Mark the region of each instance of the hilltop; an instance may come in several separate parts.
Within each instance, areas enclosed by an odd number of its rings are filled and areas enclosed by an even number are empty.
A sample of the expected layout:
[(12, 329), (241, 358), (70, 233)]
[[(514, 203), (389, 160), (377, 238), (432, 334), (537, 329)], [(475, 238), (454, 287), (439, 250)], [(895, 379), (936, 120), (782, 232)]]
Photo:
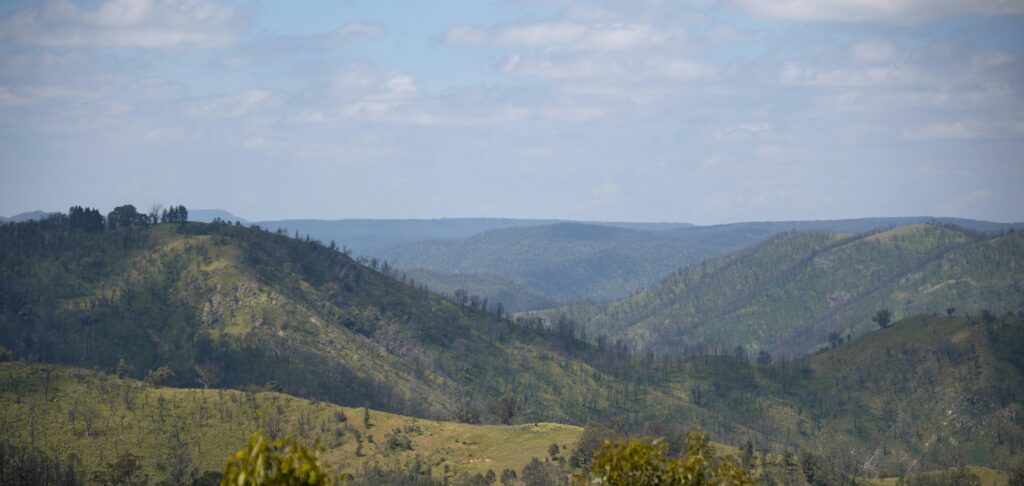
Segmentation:
[(844, 339), (876, 328), (870, 317), (879, 309), (888, 309), (898, 317), (923, 313), (968, 312), (986, 309), (1000, 313), (1024, 309), (1024, 234), (992, 237), (940, 225), (911, 225), (886, 231), (850, 236), (828, 233), (786, 233), (724, 258), (681, 269), (655, 285), (631, 297), (604, 306), (576, 305), (546, 313), (551, 316), (567, 315), (583, 323), (590, 333), (630, 339), (641, 348), (669, 354), (714, 348), (731, 350), (739, 345), (748, 352), (765, 351), (793, 356), (811, 352), (829, 343), (831, 332)]

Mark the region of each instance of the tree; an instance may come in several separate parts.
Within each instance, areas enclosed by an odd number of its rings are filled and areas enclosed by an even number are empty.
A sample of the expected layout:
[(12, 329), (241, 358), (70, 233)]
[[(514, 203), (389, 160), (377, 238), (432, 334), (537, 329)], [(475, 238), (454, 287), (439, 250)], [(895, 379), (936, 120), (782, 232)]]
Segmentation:
[(1015, 466), (1010, 472), (1008, 486), (1024, 486), (1024, 462)]
[(115, 229), (121, 227), (143, 226), (148, 224), (148, 217), (137, 212), (136, 208), (132, 204), (118, 206), (107, 215), (107, 223), (110, 229)]
[(149, 477), (142, 472), (142, 464), (139, 457), (127, 452), (120, 456), (113, 462), (108, 463), (104, 469), (95, 472), (92, 477), (92, 482), (105, 486), (142, 486), (149, 483)]
[(116, 369), (116, 376), (121, 379), (126, 378), (130, 374), (131, 370), (129, 366), (126, 363), (123, 357), (120, 359)]
[(216, 385), (220, 380), (221, 375), (219, 366), (215, 363), (198, 364), (193, 367), (197, 374), (197, 381), (204, 386), (204, 390)]
[(163, 206), (159, 203), (153, 203), (150, 208), (148, 214), (151, 223), (154, 224), (160, 222), (160, 217)]
[(559, 456), (560, 452), (560, 448), (557, 443), (552, 443), (548, 449), (548, 455), (551, 460), (557, 460)]
[(221, 484), (270, 485), (333, 485), (338, 483), (337, 479), (329, 475), (318, 461), (315, 452), (289, 438), (271, 441), (256, 431), (250, 438), (246, 446), (228, 458)]
[(829, 333), (828, 338), (831, 348), (834, 349), (838, 347), (843, 343), (843, 339), (838, 332), (833, 331)]
[(882, 309), (877, 311), (871, 319), (874, 322), (878, 324), (880, 328), (887, 328), (891, 323), (892, 315), (890, 311), (886, 309)]
[(174, 372), (167, 366), (162, 366), (157, 369), (149, 371), (145, 378), (145, 382), (154, 385), (160, 385), (168, 383), (174, 380), (176, 376)]
[(84, 208), (81, 206), (74, 206), (69, 209), (68, 218), (69, 226), (73, 229), (83, 230), (91, 232), (102, 231), (105, 225), (104, 220), (98, 209), (90, 208)]
[(493, 404), (492, 408), (495, 416), (496, 416), (501, 424), (509, 425), (517, 412), (518, 404), (518, 400), (514, 395), (506, 394)]
[(165, 465), (168, 476), (175, 484), (185, 484), (187, 480), (191, 479), (194, 473), (192, 457), (188, 450), (187, 445), (176, 435), (175, 439), (172, 441)]
[(688, 435), (686, 453), (683, 457), (672, 459), (668, 457), (668, 446), (664, 441), (656, 440), (650, 442), (637, 439), (626, 441), (606, 441), (593, 460), (592, 472), (603, 484), (612, 486), (683, 485), (750, 485), (746, 471), (731, 458), (718, 458), (711, 447), (707, 435), (700, 432), (692, 432)]

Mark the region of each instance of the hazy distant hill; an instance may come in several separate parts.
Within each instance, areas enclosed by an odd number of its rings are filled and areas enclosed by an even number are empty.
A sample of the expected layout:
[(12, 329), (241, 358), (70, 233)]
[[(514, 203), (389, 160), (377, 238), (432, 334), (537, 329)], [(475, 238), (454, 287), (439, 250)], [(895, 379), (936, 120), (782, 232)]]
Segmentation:
[(1, 218), (5, 221), (16, 222), (21, 222), (35, 220), (39, 220), (44, 219), (54, 213), (43, 211), (36, 210), (17, 214), (8, 218)]
[[(555, 224), (564, 220), (488, 218), (446, 218), (442, 219), (355, 219), (333, 220), (277, 220), (261, 221), (256, 224), (272, 230), (284, 228), (291, 234), (298, 232), (303, 236), (307, 234), (326, 243), (333, 240), (340, 246), (344, 245), (354, 250), (357, 255), (370, 256), (381, 256), (383, 250), (393, 246), (431, 240), (463, 239), (489, 230)], [(667, 230), (690, 226), (685, 223), (611, 223), (598, 224), (617, 227), (651, 230)]]
[(762, 222), (745, 222), (719, 225), (697, 226), (669, 230), (668, 233), (692, 243), (733, 250), (744, 248), (757, 243), (777, 234), (789, 231), (812, 232), (826, 232), (848, 234), (857, 234), (881, 229), (933, 222), (954, 225), (975, 231), (993, 233), (1014, 228), (1024, 228), (1024, 223), (1000, 223), (959, 218), (912, 217), (890, 217), (888, 218), (868, 218), (836, 220), (790, 221)]
[(456, 241), (424, 241), (393, 247), (382, 252), (382, 256), (395, 266), (402, 268), (426, 268), (448, 272), (475, 273), (493, 273), (512, 280), (554, 300), (591, 299), (608, 300), (625, 296), (657, 281), (675, 269), (721, 254), (717, 249), (690, 243), (663, 233), (590, 224), (559, 223), (550, 225), (494, 230)]
[(249, 222), (244, 218), (235, 215), (228, 211), (220, 209), (188, 209), (189, 221), (206, 222), (212, 222), (213, 220), (218, 218), (226, 222), (232, 223), (237, 221), (243, 224), (249, 224)]
[(457, 290), (461, 289), (486, 299), (493, 305), (499, 303), (503, 305), (506, 310), (513, 312), (545, 309), (556, 306), (557, 302), (546, 297), (522, 285), (500, 276), (487, 273), (451, 273), (419, 268), (400, 270), (418, 286), (425, 285), (432, 291), (451, 295)]
[(1024, 234), (1013, 234), (989, 240), (957, 229), (930, 225), (912, 225), (868, 236), (851, 237), (827, 233), (786, 233), (728, 257), (679, 270), (661, 282), (633, 296), (606, 306), (578, 305), (548, 313), (552, 316), (565, 313), (584, 323), (591, 332), (631, 338), (642, 348), (670, 354), (692, 345), (731, 349), (740, 345), (749, 351), (763, 349), (773, 353), (802, 354), (827, 341), (829, 332), (857, 335), (875, 327), (870, 318), (877, 309), (890, 309), (897, 317), (921, 313), (940, 313), (951, 307), (976, 314), (982, 307), (999, 313), (1024, 309)]

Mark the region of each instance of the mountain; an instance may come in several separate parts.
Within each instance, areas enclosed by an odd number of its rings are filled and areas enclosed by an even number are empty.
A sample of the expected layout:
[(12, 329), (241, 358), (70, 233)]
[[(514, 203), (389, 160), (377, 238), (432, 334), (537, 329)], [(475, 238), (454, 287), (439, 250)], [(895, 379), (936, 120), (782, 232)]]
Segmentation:
[(657, 232), (579, 223), (560, 223), (548, 225), (492, 230), (457, 241), (426, 241), (393, 247), (380, 255), (399, 268), (425, 268), (447, 272), (474, 273), (494, 273), (525, 286), (550, 299), (559, 300), (589, 299), (608, 300), (625, 296), (661, 279), (674, 269), (720, 254), (716, 249), (692, 244)]
[(888, 309), (897, 316), (943, 312), (951, 306), (968, 313), (984, 309), (1000, 312), (1024, 309), (1024, 236), (1018, 233), (992, 238), (953, 227), (934, 225), (912, 225), (878, 233), (850, 236), (828, 233), (784, 233), (756, 246), (724, 258), (681, 269), (655, 285), (621, 301), (602, 306), (583, 304), (548, 312), (551, 318), (563, 314), (582, 322), (592, 335), (602, 334), (629, 339), (641, 348), (672, 355), (696, 347), (730, 349), (740, 346), (751, 352), (760, 350), (793, 356), (807, 353), (828, 342), (832, 331), (844, 336), (860, 334), (877, 326), (870, 320), (876, 310)]
[[(476, 425), (434, 421), (301, 399), (276, 392), (164, 388), (91, 370), (39, 364), (0, 363), (0, 382), (4, 383), (0, 404), (6, 412), (3, 419), (4, 439), (19, 444), (33, 444), (45, 451), (74, 452), (86, 478), (126, 450), (140, 457), (146, 473), (156, 482), (173, 479), (175, 469), (196, 468), (198, 473), (222, 473), (226, 458), (244, 445), (249, 435), (258, 430), (272, 437), (294, 436), (309, 444), (317, 442), (324, 448), (320, 456), (325, 465), (339, 472), (356, 473), (373, 464), (397, 465), (418, 459), (439, 475), (449, 467), (453, 475), (520, 470), (534, 457), (545, 458), (552, 443), (571, 450), (581, 431), (578, 426), (544, 423), (508, 426)], [(368, 414), (369, 426), (362, 420)]]
[(410, 280), (411, 285), (424, 285), (432, 291), (451, 295), (460, 289), (464, 290), (472, 289), (472, 294), (477, 295), (491, 303), (501, 303), (506, 310), (514, 312), (544, 309), (555, 307), (557, 303), (524, 286), (497, 275), (486, 273), (449, 273), (419, 268), (401, 270)]
[[(565, 220), (489, 218), (446, 218), (442, 219), (355, 219), (333, 220), (274, 220), (257, 222), (260, 226), (273, 230), (282, 228), (291, 233), (297, 232), (325, 242), (335, 241), (338, 245), (350, 248), (358, 255), (370, 257), (381, 257), (384, 250), (393, 246), (432, 240), (450, 240), (467, 238), (489, 230), (556, 224)], [(608, 222), (600, 225), (642, 230), (668, 230), (691, 226), (686, 223), (650, 223)]]
[(932, 223), (953, 225), (974, 231), (993, 234), (1013, 228), (1024, 229), (1024, 223), (1000, 223), (960, 218), (910, 217), (890, 217), (888, 218), (868, 218), (836, 220), (749, 222), (704, 226), (695, 226), (668, 230), (667, 233), (695, 244), (706, 245), (729, 250), (737, 250), (753, 245), (778, 234), (791, 231), (857, 234), (911, 225)]
[(228, 211), (220, 209), (188, 209), (190, 221), (204, 222), (208, 223), (218, 218), (223, 221), (232, 223), (237, 221), (243, 224), (249, 224), (249, 222), (245, 219), (235, 215)]
[[(138, 378), (164, 365), (177, 374), (173, 386), (215, 385), (236, 388), (278, 382), (285, 393), (352, 406), (363, 406), (423, 417), (450, 419), (470, 413), (497, 421), (493, 405), (509, 394), (517, 396), (516, 420), (582, 422), (590, 419), (643, 411), (641, 403), (622, 399), (628, 389), (624, 372), (635, 364), (617, 364), (616, 376), (585, 359), (596, 351), (576, 339), (574, 333), (545, 329), (530, 321), (518, 324), (481, 309), (459, 305), (353, 261), (345, 255), (321, 244), (242, 226), (200, 223), (164, 224), (90, 232), (72, 229), (59, 220), (0, 226), (0, 344), (18, 356), (48, 362), (113, 370), (122, 358)], [(698, 416), (702, 413), (662, 392), (651, 390), (647, 400), (663, 404), (661, 409)], [(564, 390), (583, 390), (586, 394), (566, 394)]]
[(55, 213), (43, 211), (36, 210), (17, 214), (8, 218), (4, 218), (5, 221), (14, 222), (20, 222), (38, 220), (42, 220)]
[[(517, 423), (610, 421), (658, 435), (670, 424), (702, 427), (723, 443), (755, 443), (758, 450), (827, 453), (878, 474), (905, 468), (910, 471), (953, 466), (961, 456), (980, 466), (1006, 467), (1024, 451), (1024, 431), (1018, 419), (1024, 390), (1020, 351), (1024, 326), (1017, 317), (913, 317), (844, 342), (813, 357), (750, 363), (744, 350), (665, 358), (653, 354), (631, 355), (626, 345), (599, 339), (592, 346), (578, 340), (579, 331), (570, 320), (501, 319), (489, 311), (456, 304), (360, 264), (324, 245), (256, 229), (224, 224), (173, 223), (90, 232), (72, 229), (61, 219), (3, 225), (0, 232), (0, 357), (102, 370), (137, 380), (166, 365), (175, 374), (171, 386), (276, 390), (312, 401), (350, 407), (364, 407), (421, 418)], [(1022, 262), (1018, 254), (986, 248), (1019, 245), (1018, 234), (989, 240), (951, 228), (920, 226), (855, 239), (823, 234), (799, 242), (805, 254), (824, 255), (843, 248), (858, 259), (878, 257), (880, 265), (857, 264), (865, 275), (937, 253), (929, 265), (951, 254), (964, 254), (942, 265), (955, 274), (961, 264), (976, 270), (969, 277), (978, 285), (990, 285), (981, 275)], [(166, 435), (191, 426), (179, 418), (159, 421), (161, 409), (249, 433), (256, 420), (267, 421), (266, 403), (238, 394), (244, 414), (233, 406), (228, 392), (134, 395), (134, 385), (98, 378), (101, 401), (116, 420), (103, 422), (105, 450), (129, 448), (117, 438), (138, 428)], [(70, 395), (50, 396), (51, 375), (36, 372), (31, 378), (0, 380), (0, 400), (21, 437), (66, 426), (107, 411), (67, 412), (80, 394), (86, 404), (92, 378), (70, 375)], [(271, 408), (313, 434), (333, 433), (324, 417), (283, 398)], [(804, 267), (793, 263), (787, 234), (764, 244), (777, 258), (759, 257), (780, 278)], [(946, 284), (927, 295), (956, 290), (967, 296), (976, 284)], [(133, 421), (118, 403), (143, 410), (151, 422)], [(12, 404), (41, 390), (44, 398), (23, 409)], [(845, 261), (835, 255), (822, 261), (840, 269)], [(914, 277), (913, 284), (937, 286), (929, 277)], [(378, 429), (374, 444), (393, 431)], [(990, 255), (980, 265), (974, 254)]]
[[(283, 220), (258, 222), (261, 227), (337, 243), (361, 257), (383, 259), (404, 269), (415, 268), (460, 274), (492, 273), (553, 301), (580, 300), (608, 301), (626, 296), (665, 277), (679, 265), (686, 265), (741, 249), (787, 231), (844, 233), (853, 234), (933, 221), (954, 224), (973, 230), (992, 233), (1013, 228), (1014, 224), (952, 218), (903, 217), (810, 221), (752, 222), (707, 226), (695, 226), (683, 223), (579, 222), (557, 220), (476, 218), (424, 220)], [(488, 297), (494, 294), (493, 282), (474, 282), (462, 276), (467, 292)], [(510, 260), (507, 254), (524, 254), (529, 244), (543, 257), (530, 260)], [(589, 259), (593, 255), (607, 257), (612, 266), (602, 272), (594, 272), (602, 264)], [(561, 225), (583, 225), (608, 228), (604, 231), (567, 230)], [(566, 246), (563, 233), (574, 233), (572, 245)], [(451, 277), (444, 282), (434, 281), (437, 287), (451, 288)], [(461, 258), (468, 252), (473, 261)], [(616, 242), (609, 235), (623, 236)], [(619, 229), (636, 231), (617, 234)], [(666, 243), (670, 236), (678, 241)], [(662, 246), (652, 251), (652, 245)]]

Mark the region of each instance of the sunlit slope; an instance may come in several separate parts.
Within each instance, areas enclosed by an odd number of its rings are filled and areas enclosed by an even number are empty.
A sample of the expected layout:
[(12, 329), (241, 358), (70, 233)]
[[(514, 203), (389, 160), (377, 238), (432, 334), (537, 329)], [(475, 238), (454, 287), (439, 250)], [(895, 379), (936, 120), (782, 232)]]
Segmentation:
[(948, 226), (914, 225), (866, 236), (802, 233), (787, 233), (729, 257), (685, 268), (632, 297), (604, 306), (576, 306), (547, 313), (553, 317), (563, 312), (585, 323), (592, 332), (632, 339), (641, 347), (668, 354), (694, 348), (731, 350), (739, 345), (749, 351), (766, 350), (775, 354), (800, 355), (827, 343), (829, 332), (853, 336), (877, 327), (870, 319), (877, 309), (887, 308), (897, 317), (921, 313), (945, 312), (948, 306), (975, 313), (984, 307), (999, 312), (1021, 308), (1024, 295), (1024, 236), (1013, 234), (989, 240)]
[(1021, 420), (1024, 409), (1024, 324), (1018, 319), (1006, 317), (987, 322), (975, 318), (916, 316), (864, 335), (850, 344), (811, 359), (814, 379), (806, 388), (798, 387), (793, 390), (807, 398), (808, 414), (840, 434), (832, 434), (835, 444), (854, 443), (846, 437), (859, 439), (873, 463), (879, 466), (896, 461), (911, 465), (919, 462), (952, 464), (955, 459), (961, 464), (1012, 465), (1024, 448), (1024, 431)]
[[(581, 344), (554, 338), (552, 332), (519, 327), (491, 313), (462, 307), (358, 264), (341, 253), (314, 243), (243, 227), (194, 223), (88, 233), (28, 223), (0, 228), (0, 343), (19, 357), (112, 370), (123, 357), (136, 379), (161, 366), (169, 366), (178, 376), (173, 385), (239, 387), (277, 381), (286, 393), (428, 417), (449, 418), (458, 407), (469, 406), (489, 418), (490, 404), (507, 394), (515, 395), (519, 403), (515, 420), (552, 420), (582, 423), (593, 417), (625, 413), (642, 405), (617, 398), (627, 384), (566, 353)], [(679, 409), (668, 396), (653, 392), (649, 395)]]
[(5, 411), (0, 417), (5, 439), (21, 444), (32, 444), (60, 457), (75, 453), (87, 474), (128, 451), (138, 456), (153, 480), (166, 479), (175, 447), (184, 448), (193, 466), (200, 471), (222, 471), (226, 457), (243, 445), (250, 434), (257, 430), (278, 436), (289, 435), (309, 444), (320, 441), (323, 461), (337, 472), (356, 472), (362, 464), (372, 462), (396, 468), (418, 456), (440, 476), (447, 465), (451, 473), (519, 470), (533, 457), (544, 458), (551, 443), (571, 449), (581, 431), (578, 427), (547, 423), (507, 426), (489, 426), (430, 421), (369, 410), (369, 428), (364, 423), (364, 409), (341, 407), (324, 402), (314, 402), (279, 393), (163, 388), (92, 371), (58, 366), (0, 362), (0, 405)]

